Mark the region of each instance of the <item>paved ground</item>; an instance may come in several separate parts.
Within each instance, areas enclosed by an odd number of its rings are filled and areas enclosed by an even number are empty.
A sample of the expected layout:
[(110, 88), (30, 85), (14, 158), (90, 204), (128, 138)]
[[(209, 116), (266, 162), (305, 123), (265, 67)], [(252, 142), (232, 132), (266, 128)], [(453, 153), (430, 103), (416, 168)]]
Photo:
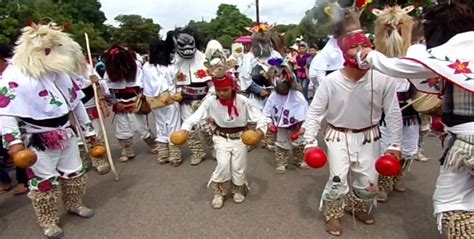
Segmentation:
[[(96, 211), (96, 216), (89, 220), (81, 219), (67, 214), (61, 209), (61, 224), (66, 234), (66, 238), (331, 238), (325, 233), (322, 215), (318, 210), (320, 194), (328, 176), (328, 168), (303, 170), (292, 167), (283, 175), (274, 172), (274, 155), (263, 149), (257, 149), (250, 153), (248, 177), (251, 189), (246, 202), (238, 206), (229, 198), (221, 210), (213, 210), (208, 203), (212, 197), (211, 189), (205, 188), (210, 175), (215, 166), (215, 160), (207, 160), (197, 167), (190, 166), (187, 159), (182, 166), (176, 168), (166, 165), (159, 165), (154, 155), (148, 154), (146, 147), (142, 142), (136, 145), (137, 158), (126, 164), (116, 164), (120, 177), (120, 182), (114, 182), (112, 174), (100, 176), (93, 172), (89, 174), (88, 192), (84, 202)], [(403, 193), (393, 193), (388, 204), (379, 204), (375, 210), (376, 224), (369, 226), (356, 222), (347, 214), (343, 219), (343, 238), (372, 238), (395, 239), (441, 238), (436, 229), (435, 220), (432, 215), (432, 205), (431, 198), (438, 169), (437, 159), (424, 163), (415, 162), (405, 179), (410, 191)], [(0, 238), (42, 238), (29, 201), (26, 196), (15, 197), (12, 193), (0, 196)], [(441, 146), (437, 138), (427, 137), (427, 155), (436, 158), (441, 154)], [(118, 160), (119, 150), (115, 140), (111, 139), (114, 158)], [(187, 148), (184, 156), (190, 155)]]

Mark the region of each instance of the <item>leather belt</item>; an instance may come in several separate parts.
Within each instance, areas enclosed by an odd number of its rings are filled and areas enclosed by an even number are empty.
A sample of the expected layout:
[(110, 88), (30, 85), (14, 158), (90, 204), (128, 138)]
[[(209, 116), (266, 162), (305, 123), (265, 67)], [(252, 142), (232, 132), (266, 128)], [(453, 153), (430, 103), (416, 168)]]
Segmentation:
[(377, 125), (373, 125), (365, 128), (357, 129), (352, 129), (340, 127), (337, 127), (330, 124), (328, 124), (328, 126), (337, 131), (346, 133), (349, 132), (355, 133), (359, 133), (376, 128), (379, 126)]

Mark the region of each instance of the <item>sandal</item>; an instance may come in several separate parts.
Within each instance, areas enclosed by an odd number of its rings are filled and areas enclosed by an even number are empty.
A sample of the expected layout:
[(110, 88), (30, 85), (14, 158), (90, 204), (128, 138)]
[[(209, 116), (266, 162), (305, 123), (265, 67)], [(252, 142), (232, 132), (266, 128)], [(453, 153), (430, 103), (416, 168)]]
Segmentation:
[(17, 196), (25, 194), (29, 192), (29, 191), (28, 187), (24, 186), (26, 185), (21, 183), (19, 184), (15, 187), (15, 190), (14, 195)]
[(407, 189), (403, 184), (402, 182), (398, 181), (396, 182), (395, 182), (394, 186), (394, 190), (398, 192), (405, 192)]
[(123, 155), (119, 158), (119, 162), (121, 163), (125, 163), (131, 160), (134, 156), (127, 156)]
[(159, 147), (157, 146), (152, 148), (151, 147), (150, 152), (152, 154), (158, 154), (159, 152)]
[[(375, 221), (373, 216), (365, 212), (359, 211), (361, 212), (354, 212), (353, 216), (363, 223), (367, 225), (371, 225), (375, 223)], [(350, 212), (351, 214), (353, 213), (351, 212)]]
[(384, 191), (379, 191), (378, 195), (377, 196), (377, 202), (384, 203), (388, 201), (388, 193)]
[(9, 184), (4, 184), (0, 186), (0, 194), (3, 194), (9, 192), (12, 188), (13, 187)]
[(335, 218), (331, 218), (330, 220), (326, 222), (326, 232), (331, 235), (334, 236), (341, 236), (342, 232), (341, 223), (340, 224), (340, 219)]

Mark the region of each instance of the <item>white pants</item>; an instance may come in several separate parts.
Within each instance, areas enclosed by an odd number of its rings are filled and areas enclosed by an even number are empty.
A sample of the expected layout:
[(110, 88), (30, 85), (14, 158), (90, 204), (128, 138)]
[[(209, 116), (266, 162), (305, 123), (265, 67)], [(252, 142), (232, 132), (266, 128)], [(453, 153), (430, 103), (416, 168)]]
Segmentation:
[[(365, 138), (363, 132), (359, 133), (355, 133), (349, 132), (345, 133), (339, 132), (339, 142), (335, 139), (325, 140), (328, 150), (328, 158), (330, 174), (329, 178), (322, 195), (322, 199), (326, 199), (330, 197), (334, 199), (342, 197), (348, 193), (350, 189), (348, 185), (348, 177), (349, 171), (351, 172), (352, 184), (353, 189), (362, 191), (369, 188), (376, 188), (378, 180), (378, 174), (375, 168), (375, 162), (379, 156), (380, 148), (380, 142), (371, 140), (371, 143), (362, 144)], [(334, 176), (338, 176), (341, 180), (340, 185), (334, 195), (331, 191)]]
[(442, 166), (441, 165), (433, 197), (434, 213), (438, 218), (438, 229), (442, 231), (441, 217), (443, 212), (456, 211), (461, 211), (474, 212), (474, 176), (468, 173), (464, 167), (460, 168), (456, 173)]
[(37, 162), (31, 166), (31, 168), (35, 176), (45, 179), (53, 177), (57, 177), (61, 176), (59, 172), (65, 173), (63, 175), (68, 175), (72, 173), (78, 173), (82, 168), (82, 162), (79, 151), (77, 138), (70, 131), (70, 137), (68, 140), (67, 145), (64, 149), (56, 150), (51, 150), (47, 149), (44, 151), (38, 151), (33, 147), (29, 148), (36, 153), (37, 157)]
[(193, 114), (198, 107), (199, 104), (200, 106), (201, 101), (195, 101), (190, 104), (182, 104), (180, 105), (181, 113), (181, 118), (183, 121), (185, 120)]
[[(416, 125), (403, 126), (402, 133), (401, 152), (403, 159), (411, 159), (417, 154), (418, 150), (418, 141), (420, 136), (419, 133), (420, 127), (417, 123)], [(381, 136), (382, 136), (381, 141), (381, 154), (383, 154), (387, 148), (392, 142), (389, 142), (389, 129), (385, 126), (380, 126)]]
[(129, 113), (127, 114), (115, 114), (116, 126), (116, 133), (115, 135), (117, 139), (128, 139), (133, 138), (134, 132), (138, 133), (141, 139), (145, 139), (151, 136), (151, 134), (146, 121), (146, 115)]
[(180, 109), (178, 102), (170, 105), (152, 110), (155, 118), (156, 128), (156, 141), (160, 143), (169, 143), (169, 136), (174, 132), (180, 129), (181, 126)]
[(247, 146), (239, 139), (232, 140), (219, 136), (213, 136), (213, 140), (216, 153), (217, 165), (210, 179), (209, 184), (212, 182), (225, 182), (231, 180), (235, 185), (239, 186), (243, 185), (247, 183), (246, 179), (247, 159)]
[(103, 138), (103, 134), (101, 126), (100, 121), (99, 119), (92, 119), (92, 123), (94, 128), (96, 132), (96, 137), (98, 141), (102, 140)]
[(293, 132), (291, 130), (283, 128), (278, 128), (275, 144), (281, 148), (289, 150), (293, 148), (304, 144), (304, 140), (303, 136), (301, 136), (295, 141), (291, 141), (291, 139), (290, 138)]

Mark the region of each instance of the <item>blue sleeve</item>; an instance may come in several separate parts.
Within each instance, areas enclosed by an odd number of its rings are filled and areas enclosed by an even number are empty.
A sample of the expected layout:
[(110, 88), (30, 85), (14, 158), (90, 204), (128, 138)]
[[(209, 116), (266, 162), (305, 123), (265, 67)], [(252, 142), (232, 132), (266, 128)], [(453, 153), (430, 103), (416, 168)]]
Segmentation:
[(260, 94), (261, 90), (262, 92), (262, 87), (258, 85), (254, 82), (252, 81), (251, 85), (248, 88), (248, 90), (252, 93), (256, 94)]

